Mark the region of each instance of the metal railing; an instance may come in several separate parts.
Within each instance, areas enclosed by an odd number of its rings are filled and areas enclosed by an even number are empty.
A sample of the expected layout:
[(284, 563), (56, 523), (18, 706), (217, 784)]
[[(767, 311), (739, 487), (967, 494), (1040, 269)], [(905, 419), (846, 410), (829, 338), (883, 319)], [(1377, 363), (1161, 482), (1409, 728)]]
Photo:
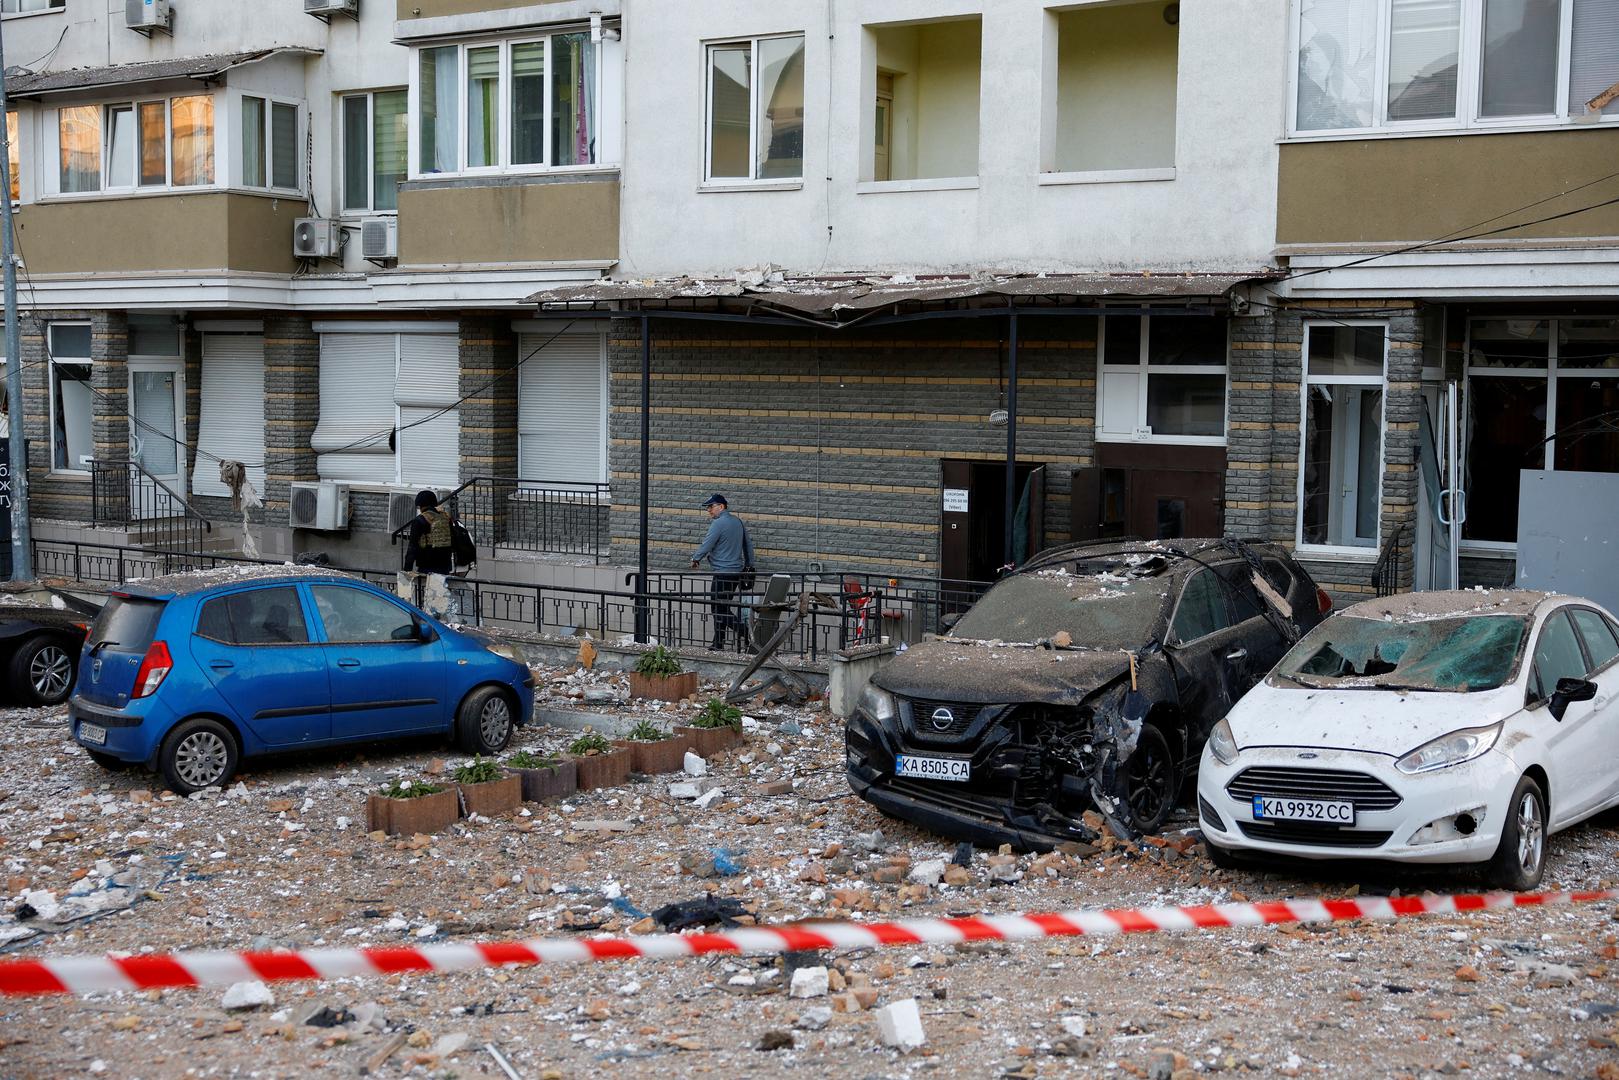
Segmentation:
[(92, 488), (92, 523), (101, 526), (114, 526), (134, 531), (138, 547), (180, 556), (195, 557), (202, 555), (206, 535), (212, 531), (212, 523), (163, 481), (154, 476), (138, 462), (130, 460), (93, 460), (91, 464)]
[(1399, 591), (1399, 578), (1401, 543), (1406, 526), (1402, 523), (1393, 530), (1373, 566), (1372, 581), (1376, 596), (1380, 598), (1393, 595)]
[[(967, 611), (991, 586), (991, 582), (923, 577), (910, 578), (864, 572), (784, 573), (792, 582), (791, 593), (810, 591), (829, 596), (842, 596), (869, 621), (880, 627), (871, 636), (872, 641), (884, 636), (909, 642), (919, 641), (924, 633), (944, 633), (946, 617)], [(666, 595), (708, 595), (713, 575), (689, 571), (654, 571), (648, 575), (648, 591)], [(775, 572), (758, 570), (752, 595), (756, 601)], [(871, 610), (871, 602), (852, 599), (862, 595), (882, 594), (880, 610)]]
[[(493, 555), (496, 548), (541, 553), (589, 556), (599, 563), (607, 559), (610, 549), (609, 517), (611, 510), (610, 485), (497, 477), (474, 477), (450, 493), (441, 503), (468, 528), (483, 557)], [(391, 533), (396, 544), (408, 528), (408, 522)]]

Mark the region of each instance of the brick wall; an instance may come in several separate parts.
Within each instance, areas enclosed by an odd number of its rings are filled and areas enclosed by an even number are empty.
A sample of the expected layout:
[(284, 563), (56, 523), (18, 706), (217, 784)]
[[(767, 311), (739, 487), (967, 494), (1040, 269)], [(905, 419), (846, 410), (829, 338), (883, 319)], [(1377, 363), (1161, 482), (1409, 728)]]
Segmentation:
[(464, 482), (478, 476), (511, 477), (518, 476), (518, 399), (517, 344), (510, 318), (467, 315), (460, 322), (460, 395), (469, 397), (460, 405), (460, 477)]
[[(762, 568), (799, 570), (816, 561), (835, 567), (932, 574), (937, 568), (942, 458), (1005, 460), (1006, 428), (988, 422), (989, 412), (1004, 407), (1005, 321), (990, 318), (841, 333), (653, 320), (650, 511), (653, 565), (680, 565), (708, 524), (698, 505), (711, 491), (722, 491), (749, 526)], [(1019, 461), (1049, 464), (1046, 513), (1049, 543), (1066, 539), (1071, 468), (1093, 461), (1095, 401), (1095, 320), (1079, 317), (1024, 320), (1019, 327)], [(619, 319), (611, 329), (610, 464), (614, 503), (612, 526), (615, 559), (633, 561), (638, 537), (640, 322)]]
[(319, 415), (319, 339), (306, 315), (267, 314), (264, 321), (265, 376), (265, 446), (266, 462), (265, 523), (281, 526), (287, 525), (291, 482), (317, 480), (316, 456), (310, 444)]

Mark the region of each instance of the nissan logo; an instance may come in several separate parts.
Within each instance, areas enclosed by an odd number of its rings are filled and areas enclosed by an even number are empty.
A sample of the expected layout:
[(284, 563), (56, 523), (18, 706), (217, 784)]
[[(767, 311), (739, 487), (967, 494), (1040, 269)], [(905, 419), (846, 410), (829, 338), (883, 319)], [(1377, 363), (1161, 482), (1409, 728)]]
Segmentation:
[(941, 707), (934, 710), (931, 715), (931, 723), (935, 730), (943, 732), (949, 730), (955, 722), (955, 715), (949, 708)]

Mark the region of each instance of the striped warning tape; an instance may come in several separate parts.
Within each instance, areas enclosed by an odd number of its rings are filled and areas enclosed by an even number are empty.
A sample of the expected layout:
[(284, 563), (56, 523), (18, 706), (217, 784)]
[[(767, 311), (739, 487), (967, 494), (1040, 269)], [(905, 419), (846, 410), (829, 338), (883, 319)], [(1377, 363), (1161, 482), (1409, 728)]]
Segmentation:
[(1326, 922), (1363, 919), (1384, 920), (1427, 914), (1446, 914), (1619, 899), (1619, 889), (1522, 894), (1502, 893), (1284, 901), (937, 919), (928, 918), (866, 923), (836, 922), (740, 928), (723, 932), (433, 945), (410, 947), (254, 952), (204, 952), (0, 961), (0, 994), (9, 996), (225, 985), (248, 980), (301, 980), (619, 959), (688, 957), (715, 954), (759, 955), (807, 950), (953, 944), (987, 940), (1018, 941), (1039, 938)]

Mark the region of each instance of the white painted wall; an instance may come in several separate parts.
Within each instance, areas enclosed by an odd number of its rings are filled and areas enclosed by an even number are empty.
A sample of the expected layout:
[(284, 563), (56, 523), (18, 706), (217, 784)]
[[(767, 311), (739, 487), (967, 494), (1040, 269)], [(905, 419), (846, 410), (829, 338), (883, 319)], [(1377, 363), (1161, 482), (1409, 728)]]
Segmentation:
[(1058, 44), (1058, 69), (1053, 172), (1160, 168), (1175, 166), (1178, 31), (1163, 19), (1164, 4), (1157, 0), (1121, 6), (1094, 6), (1060, 13), (1054, 17)]
[[(768, 263), (801, 273), (848, 271), (937, 272), (985, 268), (1041, 271), (1247, 268), (1267, 263), (1274, 236), (1276, 145), (1285, 112), (1286, 5), (1270, 0), (1182, 0), (1174, 179), (1157, 182), (1042, 184), (1042, 117), (1049, 72), (1057, 69), (1052, 12), (1036, 0), (708, 0), (625, 0), (627, 130), (620, 277), (723, 273)], [(976, 186), (947, 190), (904, 190), (905, 184), (861, 185), (871, 174), (870, 134), (877, 50), (865, 26), (980, 15), (983, 34)], [(703, 40), (796, 30), (806, 32), (806, 159), (804, 184), (784, 191), (702, 191)]]

